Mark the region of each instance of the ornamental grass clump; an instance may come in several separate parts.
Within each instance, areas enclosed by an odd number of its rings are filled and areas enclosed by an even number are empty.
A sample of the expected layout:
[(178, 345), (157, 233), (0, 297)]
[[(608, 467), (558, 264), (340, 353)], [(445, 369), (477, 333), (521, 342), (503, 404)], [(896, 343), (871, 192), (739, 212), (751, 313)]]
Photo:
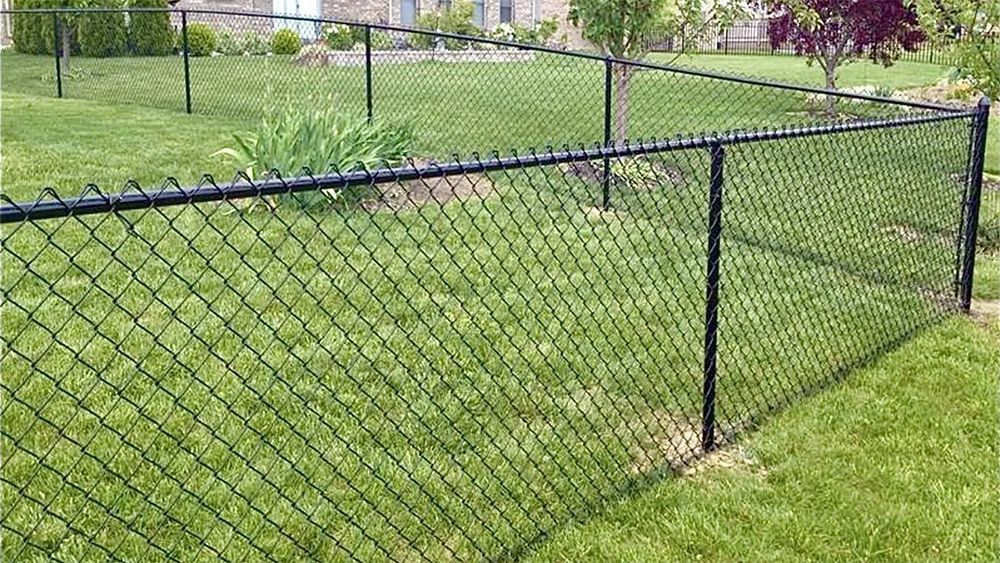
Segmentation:
[[(414, 136), (410, 126), (380, 121), (369, 122), (365, 117), (344, 112), (330, 99), (319, 100), (308, 100), (284, 104), (281, 108), (267, 113), (255, 131), (233, 135), (235, 145), (217, 151), (213, 156), (221, 156), (236, 162), (240, 170), (252, 179), (262, 179), (274, 171), (288, 177), (303, 174), (319, 174), (329, 172), (345, 173), (363, 168), (368, 169), (400, 163), (411, 154)], [(329, 189), (282, 196), (279, 200), (290, 201), (301, 207), (313, 207), (327, 204), (352, 205), (365, 195), (358, 190)]]

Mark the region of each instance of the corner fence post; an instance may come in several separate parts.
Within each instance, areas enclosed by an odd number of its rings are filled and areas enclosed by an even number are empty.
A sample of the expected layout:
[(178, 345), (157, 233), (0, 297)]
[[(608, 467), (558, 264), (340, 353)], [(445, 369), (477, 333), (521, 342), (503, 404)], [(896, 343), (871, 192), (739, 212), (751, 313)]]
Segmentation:
[(371, 25), (365, 25), (364, 29), (365, 51), (365, 75), (367, 120), (370, 124), (373, 119), (373, 99), (372, 76), (372, 63), (371, 40)]
[(192, 103), (189, 58), (188, 28), (187, 23), (187, 11), (181, 11), (182, 39), (183, 60), (184, 70), (185, 101), (186, 113), (192, 114)]
[(604, 111), (604, 144), (605, 152), (603, 160), (603, 187), (602, 208), (607, 210), (610, 206), (610, 186), (611, 172), (610, 168), (611, 164), (610, 148), (612, 147), (612, 109), (611, 105), (612, 89), (612, 60), (605, 58), (605, 65)]
[(966, 312), (970, 311), (971, 304), (976, 254), (977, 235), (983, 180), (988, 127), (991, 104), (989, 98), (983, 97), (978, 104), (978, 112), (973, 121), (973, 141), (971, 149), (969, 188), (967, 192), (967, 199), (964, 203), (965, 208), (963, 229), (964, 233), (963, 256), (961, 265), (960, 306)]
[(57, 12), (53, 12), (54, 45), (55, 61), (55, 69), (57, 93), (58, 98), (63, 98), (63, 89), (62, 85), (60, 48), (61, 44), (60, 29), (60, 20)]
[(708, 206), (708, 233), (705, 324), (703, 377), (702, 433), (701, 444), (703, 452), (710, 452), (716, 447), (715, 426), (715, 404), (717, 373), (719, 288), (720, 278), (723, 196), (723, 170), (725, 150), (721, 142), (715, 140), (710, 147), (711, 161), (711, 173)]

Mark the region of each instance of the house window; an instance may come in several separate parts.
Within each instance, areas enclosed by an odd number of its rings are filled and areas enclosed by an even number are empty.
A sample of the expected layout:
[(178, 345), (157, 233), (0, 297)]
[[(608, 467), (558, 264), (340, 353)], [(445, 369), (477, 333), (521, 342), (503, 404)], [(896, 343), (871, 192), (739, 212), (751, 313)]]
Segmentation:
[(400, 5), (400, 23), (404, 25), (414, 25), (416, 21), (416, 16), (418, 9), (417, 0), (401, 0)]
[(513, 0), (500, 0), (499, 5), (499, 17), (501, 23), (511, 23), (513, 20)]
[(472, 7), (473, 5), (473, 10), (472, 23), (479, 27), (485, 27), (485, 7), (484, 0), (473, 0)]
[(443, 12), (443, 11), (447, 11), (451, 9), (452, 5), (452, 0), (439, 0), (438, 5), (439, 10)]

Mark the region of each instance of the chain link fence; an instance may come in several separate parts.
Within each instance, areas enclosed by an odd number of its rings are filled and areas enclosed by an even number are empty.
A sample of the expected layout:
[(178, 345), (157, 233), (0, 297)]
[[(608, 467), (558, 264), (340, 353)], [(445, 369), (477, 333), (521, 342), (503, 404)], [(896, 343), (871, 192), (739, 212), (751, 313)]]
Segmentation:
[[(770, 20), (766, 18), (736, 20), (720, 30), (705, 33), (699, 38), (676, 37), (659, 42), (655, 45), (655, 50), (661, 52), (686, 53), (706, 55), (779, 56), (797, 56), (795, 45), (787, 43), (773, 44), (769, 34)], [(936, 42), (929, 40), (922, 42), (913, 50), (901, 50), (898, 57), (900, 61), (951, 66), (956, 64), (956, 52), (969, 40), (957, 34), (947, 41)]]
[[(37, 45), (5, 50), (0, 57), (2, 88), (6, 92), (144, 106), (233, 119), (242, 124), (252, 123), (298, 100), (313, 99), (347, 113), (383, 122), (406, 123), (417, 132), (417, 152), (439, 160), (508, 148), (609, 145), (612, 140), (651, 139), (674, 134), (807, 125), (834, 120), (855, 120), (939, 109), (935, 106), (861, 95), (828, 96), (824, 90), (647, 63), (606, 58), (596, 55), (377, 24), (212, 11), (130, 11), (131, 18), (159, 16), (171, 35), (170, 44), (154, 54), (141, 54), (123, 36), (121, 48), (103, 56), (82, 53), (79, 47), (61, 48), (61, 33), (84, 37), (95, 14), (125, 18), (125, 12), (110, 10), (16, 11), (14, 21), (42, 36)], [(275, 53), (275, 39), (280, 31), (293, 32), (293, 54)], [(96, 29), (107, 29), (107, 20), (98, 20)], [(841, 108), (830, 111), (834, 98)]]
[[(518, 112), (527, 132), (511, 135), (509, 121), (444, 75), (469, 108), (416, 114), (428, 150), (553, 142), (559, 132), (591, 146), (447, 161), (412, 160), (400, 167), (280, 174), (186, 187), (170, 181), (155, 189), (130, 183), (112, 196), (93, 186), (76, 199), (49, 192), (27, 203), (0, 196), (3, 278), (0, 455), (5, 560), (78, 561), (515, 560), (560, 526), (685, 468), (792, 401), (829, 384), (970, 303), (981, 210), (988, 106), (962, 111), (855, 96), (836, 99), (846, 117), (766, 111), (817, 92), (636, 65), (624, 132), (617, 129), (615, 68), (625, 62), (572, 57), (536, 51), (577, 106), (532, 81), (521, 61), (490, 62), (485, 79), (494, 103)], [(139, 89), (145, 58), (71, 59), (69, 67), (118, 63), (134, 81), (87, 94), (95, 99), (177, 108), (187, 81), (194, 110), (253, 114), (264, 106), (255, 89), (199, 86), (219, 59), (170, 55), (155, 64), (188, 66), (181, 90)], [(374, 52), (361, 51), (361, 66), (307, 66), (307, 73), (356, 72), (325, 84), (344, 86), (345, 109), (365, 115), (407, 110), (391, 91), (426, 67), (442, 74), (466, 67), (454, 60), (378, 65)], [(738, 128), (747, 130), (628, 143), (618, 137), (698, 129)], [(678, 96), (705, 96), (698, 115), (674, 115), (668, 100)], [(272, 57), (237, 56), (240, 77), (265, 74)], [(4, 87), (31, 84), (5, 72), (34, 55), (4, 53)], [(464, 50), (462, 57), (496, 57), (503, 50)], [(186, 13), (187, 27), (220, 15)], [(753, 95), (761, 105), (728, 106)], [(531, 83), (538, 92), (506, 98)]]

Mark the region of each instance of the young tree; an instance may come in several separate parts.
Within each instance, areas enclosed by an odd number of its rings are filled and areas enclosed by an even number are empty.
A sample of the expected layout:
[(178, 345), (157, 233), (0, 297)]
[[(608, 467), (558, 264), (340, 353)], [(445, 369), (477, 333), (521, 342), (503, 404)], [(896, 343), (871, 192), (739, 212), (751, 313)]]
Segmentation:
[(920, 0), (918, 9), (921, 22), (928, 35), (940, 44), (955, 44), (957, 69), (961, 78), (969, 80), (975, 89), (995, 100), (1000, 98), (1000, 4), (994, 0)]
[[(905, 0), (768, 0), (768, 6), (778, 14), (769, 24), (769, 37), (774, 48), (791, 42), (796, 53), (807, 57), (808, 63), (820, 65), (825, 73), (827, 90), (835, 90), (839, 68), (863, 57), (890, 67), (903, 51), (912, 51), (927, 38), (919, 24), (915, 8)], [(827, 96), (827, 113), (836, 113), (835, 96)]]
[[(71, 53), (78, 51), (78, 27), (82, 14), (75, 12), (63, 12), (58, 14), (59, 30), (59, 45), (55, 46), (61, 57), (60, 63), (63, 73), (70, 69), (70, 57)], [(91, 6), (90, 0), (55, 0), (50, 2), (48, 7), (70, 9), (83, 9)]]
[[(684, 44), (692, 43), (689, 39), (704, 35), (706, 31), (729, 24), (742, 9), (743, 4), (734, 0), (570, 0), (569, 22), (581, 29), (583, 37), (601, 49), (605, 55), (616, 58), (638, 60), (645, 56), (653, 44), (669, 37), (685, 36)], [(631, 83), (634, 67), (616, 63), (612, 68), (614, 84), (614, 106), (613, 117), (616, 142), (621, 143), (627, 138), (627, 126)]]

